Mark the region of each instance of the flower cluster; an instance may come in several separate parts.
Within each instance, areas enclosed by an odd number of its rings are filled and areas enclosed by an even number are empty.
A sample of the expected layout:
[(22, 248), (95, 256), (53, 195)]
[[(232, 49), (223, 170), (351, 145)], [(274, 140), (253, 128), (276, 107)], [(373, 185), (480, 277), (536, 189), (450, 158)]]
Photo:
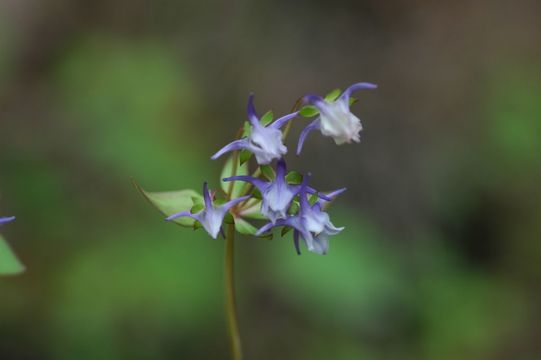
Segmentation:
[[(291, 230), (296, 251), (300, 254), (300, 239), (308, 250), (320, 254), (326, 254), (329, 247), (329, 238), (345, 229), (334, 225), (325, 209), (345, 188), (322, 194), (308, 184), (312, 175), (287, 170), (285, 156), (288, 150), (284, 142), (292, 120), (298, 117), (314, 118), (300, 133), (296, 154), (300, 154), (307, 136), (311, 131), (318, 130), (325, 136), (331, 137), (338, 145), (360, 141), (361, 121), (350, 111), (350, 106), (354, 101), (351, 96), (353, 92), (362, 89), (375, 89), (376, 85), (368, 83), (356, 83), (342, 92), (336, 90), (324, 97), (313, 95), (304, 96), (291, 113), (274, 120), (271, 111), (259, 118), (254, 105), (254, 94), (249, 96), (247, 110), (248, 120), (239, 133), (239, 138), (221, 148), (210, 158), (214, 160), (228, 153), (232, 153), (224, 168), (221, 190), (211, 192), (205, 181), (202, 196), (193, 190), (163, 193), (148, 193), (141, 189), (144, 195), (167, 216), (166, 220), (185, 226), (202, 227), (215, 239), (221, 231), (224, 223), (232, 225), (239, 233), (271, 238), (273, 227), (282, 227), (282, 236)], [(257, 165), (252, 175), (248, 174), (248, 161), (253, 156)], [(247, 219), (268, 220), (258, 230)]]

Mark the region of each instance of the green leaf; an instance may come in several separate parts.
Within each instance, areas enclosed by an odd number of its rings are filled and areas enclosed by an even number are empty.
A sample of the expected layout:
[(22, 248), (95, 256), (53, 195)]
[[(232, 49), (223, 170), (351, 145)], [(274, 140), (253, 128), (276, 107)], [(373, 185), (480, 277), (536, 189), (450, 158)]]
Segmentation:
[(192, 203), (195, 205), (199, 204), (203, 204), (204, 206), (204, 202), (203, 197), (199, 196), (192, 196), (191, 199), (192, 199)]
[(273, 181), (275, 179), (276, 175), (274, 169), (269, 165), (262, 165), (260, 166), (261, 172), (269, 181)]
[(272, 122), (274, 116), (272, 111), (268, 111), (261, 117), (260, 122), (263, 126), (266, 126)]
[(335, 89), (333, 90), (325, 96), (325, 100), (329, 102), (333, 102), (334, 101), (338, 98), (341, 93), (341, 90), (339, 89)]
[(196, 220), (195, 222), (194, 220), (193, 229), (196, 230), (197, 230), (203, 227), (201, 223), (200, 222)]
[(286, 176), (286, 181), (291, 184), (301, 184), (303, 179), (303, 175), (296, 171), (290, 171)]
[(234, 219), (235, 223), (235, 229), (240, 233), (246, 235), (255, 235), (257, 231), (257, 228), (253, 226), (253, 225), (246, 221), (241, 218), (238, 217)]
[[(179, 212), (190, 210), (194, 205), (192, 198), (198, 198), (202, 200), (202, 196), (195, 191), (190, 189), (187, 189), (178, 191), (156, 192), (147, 192), (138, 185), (136, 181), (132, 180), (133, 184), (140, 193), (155, 207), (165, 216), (169, 216)], [(180, 217), (172, 221), (178, 224), (187, 227), (192, 227), (194, 223), (194, 220), (188, 217)]]
[(25, 269), (24, 265), (20, 262), (16, 255), (14, 254), (9, 245), (0, 234), (0, 275), (13, 275), (18, 274), (24, 271)]
[(239, 157), (240, 157), (240, 164), (242, 165), (248, 161), (251, 157), (253, 155), (252, 152), (251, 152), (247, 150), (241, 150)]
[(319, 114), (319, 111), (315, 106), (311, 105), (307, 105), (300, 109), (300, 111), (299, 114), (304, 117), (311, 117), (315, 116)]
[[(221, 179), (229, 177), (236, 175), (248, 175), (248, 169), (247, 162), (241, 165), (239, 161), (239, 157), (233, 153), (228, 159), (225, 164), (222, 170)], [(239, 197), (244, 183), (240, 181), (228, 182), (221, 181), (221, 186), (224, 192), (228, 193), (231, 186), (232, 192), (231, 190), (230, 198), (234, 198)], [(237, 158), (236, 170), (234, 174), (235, 167), (233, 162)], [(233, 185), (230, 184), (233, 183)]]

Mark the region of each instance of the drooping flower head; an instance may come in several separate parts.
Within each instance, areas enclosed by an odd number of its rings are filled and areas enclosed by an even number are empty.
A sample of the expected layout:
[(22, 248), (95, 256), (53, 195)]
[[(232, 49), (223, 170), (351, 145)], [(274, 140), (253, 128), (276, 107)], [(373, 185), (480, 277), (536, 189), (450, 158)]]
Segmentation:
[[(297, 214), (286, 218), (277, 220), (275, 223), (268, 223), (258, 230), (257, 234), (260, 235), (272, 228), (276, 226), (288, 226), (294, 228), (294, 242), (298, 253), (300, 254), (299, 241), (299, 235), (300, 235), (309, 251), (319, 254), (326, 254), (328, 250), (328, 240), (329, 236), (337, 234), (344, 229), (344, 227), (338, 228), (333, 225), (327, 213), (322, 210), (322, 200), (318, 199), (312, 206), (308, 199), (308, 183), (310, 176), (306, 175), (303, 179), (299, 192), (299, 202), (300, 206)], [(341, 189), (325, 195), (330, 200), (346, 190)]]
[[(283, 158), (277, 162), (276, 169), (276, 176), (274, 181), (267, 182), (261, 179), (249, 176), (235, 176), (223, 179), (225, 181), (234, 181), (238, 180), (248, 182), (254, 185), (260, 192), (262, 196), (261, 213), (270, 220), (273, 224), (279, 219), (283, 219), (287, 217), (287, 212), (295, 196), (299, 193), (301, 186), (289, 184), (286, 180), (287, 167)], [(310, 187), (306, 187), (306, 191), (312, 194), (317, 191)], [(331, 200), (322, 194), (318, 195), (324, 199)]]
[(9, 217), (0, 217), (0, 226), (7, 223), (15, 220), (15, 217), (13, 216)]
[(297, 156), (301, 151), (305, 140), (308, 134), (313, 130), (320, 130), (323, 135), (332, 137), (337, 145), (360, 141), (360, 133), (362, 126), (359, 118), (354, 115), (350, 110), (350, 97), (353, 92), (362, 89), (376, 89), (377, 85), (369, 83), (364, 82), (354, 84), (349, 87), (334, 101), (329, 101), (318, 95), (309, 95), (305, 96), (304, 101), (316, 107), (319, 111), (319, 116), (302, 131), (299, 140), (297, 148)]
[(189, 217), (200, 222), (203, 227), (209, 234), (212, 238), (216, 239), (218, 234), (220, 231), (223, 220), (227, 212), (235, 205), (250, 198), (250, 195), (241, 197), (231, 200), (220, 206), (216, 206), (213, 202), (206, 181), (203, 187), (204, 209), (196, 214), (193, 214), (189, 211), (184, 211), (170, 216), (165, 220), (170, 221), (182, 217)]
[(299, 112), (295, 112), (278, 119), (267, 126), (262, 125), (257, 115), (253, 103), (253, 93), (249, 98), (247, 110), (249, 122), (252, 126), (251, 133), (246, 137), (232, 142), (221, 149), (210, 158), (215, 160), (225, 153), (236, 150), (247, 150), (251, 152), (255, 155), (258, 164), (262, 165), (269, 164), (272, 160), (280, 158), (287, 153), (287, 147), (283, 144), (281, 127), (296, 116)]

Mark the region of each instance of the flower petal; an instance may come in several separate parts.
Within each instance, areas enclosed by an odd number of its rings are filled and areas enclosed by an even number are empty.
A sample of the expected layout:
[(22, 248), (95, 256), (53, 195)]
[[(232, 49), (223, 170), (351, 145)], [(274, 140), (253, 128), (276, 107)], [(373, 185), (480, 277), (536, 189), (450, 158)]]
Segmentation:
[(0, 225), (2, 225), (12, 221), (15, 220), (15, 216), (10, 216), (12, 217), (4, 217), (0, 218)]
[(224, 154), (228, 152), (238, 150), (245, 149), (247, 145), (247, 139), (240, 139), (232, 142), (226, 145), (212, 156), (210, 159), (215, 160)]
[(278, 129), (279, 129), (289, 121), (296, 117), (297, 116), (299, 112), (298, 111), (284, 116), (278, 119), (268, 126)]

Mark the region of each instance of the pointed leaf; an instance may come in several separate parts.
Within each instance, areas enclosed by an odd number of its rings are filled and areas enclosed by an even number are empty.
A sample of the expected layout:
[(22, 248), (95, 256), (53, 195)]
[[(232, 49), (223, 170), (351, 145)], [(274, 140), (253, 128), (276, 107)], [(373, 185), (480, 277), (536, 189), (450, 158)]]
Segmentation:
[(0, 275), (13, 275), (18, 274), (24, 271), (25, 269), (24, 265), (20, 262), (16, 255), (14, 254), (9, 245), (0, 234)]
[[(221, 175), (221, 179), (237, 175), (248, 175), (248, 165), (249, 164), (245, 163), (241, 165), (239, 161), (239, 157), (234, 152), (228, 159), (223, 167)], [(228, 193), (231, 187), (231, 193), (229, 197), (234, 198), (239, 197), (243, 186), (244, 182), (239, 181), (227, 182), (221, 181), (221, 186), (224, 192)], [(238, 160), (236, 166), (234, 166), (234, 159)]]
[(253, 225), (246, 221), (241, 218), (238, 217), (234, 219), (235, 223), (235, 229), (240, 233), (246, 235), (255, 235), (257, 231), (257, 228), (253, 226)]
[[(132, 181), (136, 188), (145, 198), (165, 216), (170, 216), (179, 212), (190, 210), (194, 205), (192, 198), (199, 198), (202, 203), (202, 196), (195, 191), (190, 189), (188, 189), (177, 191), (155, 192), (148, 192), (143, 189), (133, 180)], [(178, 224), (187, 227), (192, 227), (194, 223), (194, 220), (188, 217), (182, 217), (172, 221)]]
[(299, 114), (304, 117), (311, 117), (315, 116), (319, 114), (319, 111), (315, 106), (311, 105), (307, 105), (300, 109), (300, 111)]
[(339, 89), (334, 89), (325, 96), (325, 100), (329, 102), (333, 102), (334, 101), (338, 98), (341, 93), (341, 90)]

